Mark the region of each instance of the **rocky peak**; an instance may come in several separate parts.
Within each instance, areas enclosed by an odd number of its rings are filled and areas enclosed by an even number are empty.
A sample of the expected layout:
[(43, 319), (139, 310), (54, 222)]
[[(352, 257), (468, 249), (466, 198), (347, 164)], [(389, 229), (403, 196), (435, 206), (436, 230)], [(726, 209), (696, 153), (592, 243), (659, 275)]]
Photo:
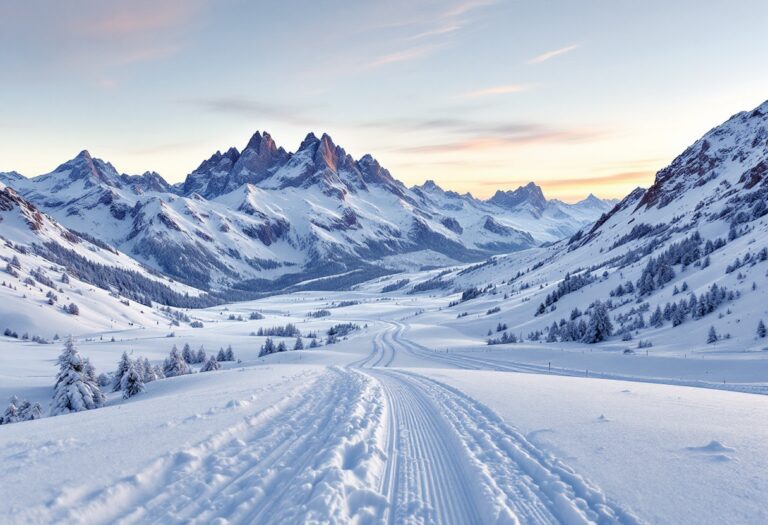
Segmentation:
[(490, 203), (509, 209), (518, 208), (529, 204), (535, 210), (541, 211), (546, 207), (547, 201), (540, 187), (531, 181), (526, 186), (521, 186), (514, 190), (498, 190), (489, 200)]

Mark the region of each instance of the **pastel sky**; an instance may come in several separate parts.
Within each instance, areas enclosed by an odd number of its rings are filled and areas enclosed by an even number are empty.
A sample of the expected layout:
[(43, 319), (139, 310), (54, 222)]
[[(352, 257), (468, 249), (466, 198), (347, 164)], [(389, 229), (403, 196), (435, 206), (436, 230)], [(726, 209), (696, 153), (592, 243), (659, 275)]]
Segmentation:
[(243, 147), (254, 130), (267, 130), (287, 150), (294, 150), (308, 131), (327, 132), (356, 159), (369, 152), (409, 186), (432, 178), (444, 187), (482, 197), (534, 180), (551, 196), (573, 201), (592, 193), (606, 197), (621, 197), (637, 186), (648, 186), (656, 172), (699, 136), (734, 113), (754, 107), (768, 98), (767, 1), (735, 0), (731, 2), (595, 0), (510, 1), (498, 0), (279, 1), (209, 0), (64, 1), (0, 0), (0, 171), (16, 170), (28, 176), (47, 172), (85, 148), (129, 174), (152, 169), (177, 182), (217, 149)]

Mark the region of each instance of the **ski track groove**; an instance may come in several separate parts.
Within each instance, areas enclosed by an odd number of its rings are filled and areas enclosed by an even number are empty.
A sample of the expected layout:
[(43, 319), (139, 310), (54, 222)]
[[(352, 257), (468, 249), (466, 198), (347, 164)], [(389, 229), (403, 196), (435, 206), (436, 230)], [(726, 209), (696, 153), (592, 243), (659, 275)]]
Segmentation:
[[(417, 374), (394, 369), (370, 368), (365, 371), (380, 382), (387, 398), (389, 428), (387, 449), (389, 464), (380, 488), (392, 505), (386, 516), (386, 523), (463, 523), (597, 524), (641, 523), (632, 513), (608, 503), (602, 492), (552, 456), (543, 452), (507, 424), (491, 410), (457, 390)], [(416, 345), (403, 338), (404, 326), (395, 325), (384, 333), (382, 340), (387, 348), (378, 348), (382, 356), (377, 362), (391, 363), (398, 348), (423, 356)]]

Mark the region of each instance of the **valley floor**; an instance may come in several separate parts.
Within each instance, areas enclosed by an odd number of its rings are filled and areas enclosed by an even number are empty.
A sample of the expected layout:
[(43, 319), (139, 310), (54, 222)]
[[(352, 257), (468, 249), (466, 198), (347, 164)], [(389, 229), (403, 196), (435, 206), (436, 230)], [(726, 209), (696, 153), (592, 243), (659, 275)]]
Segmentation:
[[(148, 383), (146, 393), (124, 401), (114, 392), (103, 409), (0, 427), (0, 523), (543, 523), (764, 523), (768, 521), (768, 410), (766, 359), (763, 353), (702, 355), (675, 348), (646, 355), (624, 355), (619, 349), (553, 344), (484, 345), (476, 327), (459, 330), (430, 298), (381, 299), (359, 294), (359, 304), (331, 310), (332, 316), (317, 320), (306, 314), (349, 295), (317, 292), (284, 296), (195, 312), (205, 322), (205, 329), (179, 328), (170, 339), (165, 328), (149, 327), (125, 331), (81, 334), (78, 346), (100, 372), (112, 369), (124, 349), (158, 363), (175, 343), (210, 349), (231, 343), (240, 361), (218, 372), (189, 375)], [(59, 345), (39, 345), (4, 339), (0, 342), (0, 397), (15, 394), (44, 403), (50, 398)], [(250, 335), (253, 329), (294, 322), (303, 330), (323, 330), (337, 322), (354, 322), (362, 328), (335, 345), (257, 357), (264, 338)], [(227, 321), (229, 314), (247, 315), (256, 309), (267, 317), (259, 321)]]

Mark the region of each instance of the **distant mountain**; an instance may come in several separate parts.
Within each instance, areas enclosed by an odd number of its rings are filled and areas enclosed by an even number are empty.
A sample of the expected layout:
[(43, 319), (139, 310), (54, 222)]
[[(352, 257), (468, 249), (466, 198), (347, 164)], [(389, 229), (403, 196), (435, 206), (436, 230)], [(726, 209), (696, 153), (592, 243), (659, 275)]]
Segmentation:
[(170, 185), (154, 171), (138, 175), (120, 174), (112, 165), (84, 151), (47, 174), (31, 179), (6, 174), (3, 179), (41, 209), (74, 231), (84, 232), (128, 254), (152, 268), (198, 288), (220, 290), (235, 288), (259, 292), (304, 287), (333, 288), (411, 266), (417, 261), (434, 260), (442, 264), (481, 260), (495, 254), (519, 250), (572, 235), (576, 230), (594, 221), (614, 203), (593, 199), (574, 205), (547, 200), (534, 183), (486, 201), (444, 190), (432, 182), (408, 189), (368, 154), (356, 160), (327, 135), (308, 134), (293, 154), (279, 147), (268, 133), (256, 132), (241, 152), (235, 148), (213, 154), (179, 184)]

